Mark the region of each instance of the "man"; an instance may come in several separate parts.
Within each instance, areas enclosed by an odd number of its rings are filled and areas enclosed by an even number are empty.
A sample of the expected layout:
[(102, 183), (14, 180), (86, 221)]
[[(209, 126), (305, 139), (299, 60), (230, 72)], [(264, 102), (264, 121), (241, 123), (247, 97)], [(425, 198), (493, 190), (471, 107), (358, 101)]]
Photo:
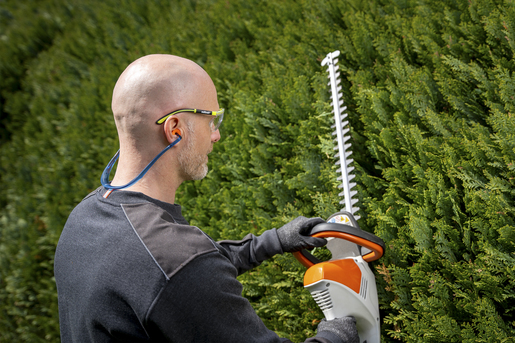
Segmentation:
[[(175, 192), (183, 181), (201, 179), (207, 175), (208, 155), (220, 137), (219, 127), (224, 111), (219, 109), (215, 86), (205, 71), (192, 61), (170, 55), (149, 55), (136, 60), (122, 73), (113, 90), (112, 108), (120, 140), (119, 163), (113, 179), (109, 184), (109, 172), (116, 159), (112, 160), (102, 177), (102, 186), (87, 196), (71, 213), (60, 238), (55, 257), (55, 276), (57, 284), (62, 342), (288, 342), (266, 328), (246, 299), (241, 296), (242, 287), (235, 277), (276, 254), (325, 245), (324, 239), (301, 236), (302, 232), (321, 222), (320, 218), (298, 218), (279, 229), (268, 230), (260, 236), (248, 235), (241, 241), (215, 242), (198, 228), (188, 225), (175, 201)], [(321, 321), (317, 336), (307, 341), (331, 343), (358, 342), (354, 318), (344, 318), (331, 321)]]

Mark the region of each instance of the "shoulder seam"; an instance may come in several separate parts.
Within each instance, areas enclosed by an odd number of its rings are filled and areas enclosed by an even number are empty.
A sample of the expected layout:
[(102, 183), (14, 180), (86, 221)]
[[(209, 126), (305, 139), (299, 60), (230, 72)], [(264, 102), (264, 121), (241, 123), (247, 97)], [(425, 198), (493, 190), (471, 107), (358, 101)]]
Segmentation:
[(122, 203), (120, 206), (121, 207), (124, 214), (131, 227), (141, 243), (144, 247), (147, 252), (151, 257), (155, 264), (156, 264), (163, 274), (167, 281), (170, 280), (166, 273), (159, 264), (156, 260), (152, 253), (150, 252), (148, 248), (139, 235), (134, 227), (125, 210)]
[(199, 228), (195, 226), (191, 226), (193, 227), (201, 232), (211, 243), (216, 250), (216, 251), (220, 251), (219, 250), (212, 238), (204, 232)]
[[(167, 281), (161, 288), (154, 298), (150, 305), (147, 309), (144, 318), (144, 326), (146, 331), (146, 326), (149, 320), (149, 318), (150, 314), (154, 307), (156, 303), (160, 299), (161, 295), (166, 288), (168, 286), (171, 279), (167, 279)], [(186, 264), (185, 262), (177, 271), (173, 273), (173, 275), (177, 273), (178, 271), (183, 269), (183, 267), (187, 266), (191, 261), (202, 256), (207, 255), (218, 252), (218, 255), (221, 255), (223, 258), (223, 255), (219, 253), (218, 249), (216, 250), (206, 251), (206, 252), (199, 254), (195, 255), (195, 258), (193, 258), (189, 259)]]
[[(167, 281), (175, 274), (179, 271), (185, 266), (193, 260), (198, 257), (208, 253), (216, 252), (220, 253), (220, 251), (211, 237), (210, 237), (198, 227), (194, 226), (186, 225), (195, 229), (203, 235), (211, 244), (213, 248), (209, 250), (203, 251), (190, 256), (187, 260), (183, 261), (180, 267), (175, 269), (169, 276), (156, 259), (143, 240), (140, 236), (129, 217), (124, 207), (124, 204), (119, 204), (126, 218), (141, 244), (142, 244), (147, 252), (151, 257), (154, 262), (158, 267), (165, 277)], [(174, 220), (174, 224), (182, 226), (185, 224), (179, 224), (170, 213), (170, 217)], [(146, 203), (141, 203), (146, 205), (150, 204), (152, 206), (160, 209), (158, 206), (150, 202)], [(133, 203), (128, 205), (134, 205)]]
[(218, 250), (215, 246), (213, 250), (211, 250), (203, 251), (199, 253), (193, 255), (185, 261), (184, 261), (180, 267), (175, 269), (168, 279), (169, 280), (177, 273), (180, 271), (192, 261), (201, 256), (212, 253), (217, 252), (218, 252)]

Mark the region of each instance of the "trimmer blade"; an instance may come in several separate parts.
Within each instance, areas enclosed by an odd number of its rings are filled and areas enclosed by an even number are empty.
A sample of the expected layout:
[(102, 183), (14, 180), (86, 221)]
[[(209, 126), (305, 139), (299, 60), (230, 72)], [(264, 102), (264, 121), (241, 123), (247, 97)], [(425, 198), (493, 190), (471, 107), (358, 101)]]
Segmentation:
[(338, 159), (336, 165), (339, 167), (337, 171), (338, 175), (337, 180), (342, 182), (339, 186), (343, 191), (338, 195), (344, 198), (340, 203), (344, 205), (343, 210), (352, 214), (357, 221), (360, 217), (355, 213), (360, 209), (356, 206), (358, 199), (353, 197), (358, 193), (352, 189), (357, 183), (350, 182), (355, 176), (352, 172), (354, 168), (350, 164), (354, 161), (349, 157), (352, 153), (350, 139), (350, 131), (349, 122), (344, 120), (347, 116), (346, 110), (347, 106), (343, 106), (343, 102), (341, 90), (342, 89), (340, 75), (337, 64), (340, 53), (337, 49), (325, 57), (321, 64), (323, 66), (327, 65), (328, 78), (331, 80), (327, 84), (331, 86), (331, 97), (333, 105), (334, 120), (335, 124), (331, 127), (335, 129), (333, 135), (337, 137), (333, 140), (337, 143), (334, 149), (339, 152), (334, 157)]

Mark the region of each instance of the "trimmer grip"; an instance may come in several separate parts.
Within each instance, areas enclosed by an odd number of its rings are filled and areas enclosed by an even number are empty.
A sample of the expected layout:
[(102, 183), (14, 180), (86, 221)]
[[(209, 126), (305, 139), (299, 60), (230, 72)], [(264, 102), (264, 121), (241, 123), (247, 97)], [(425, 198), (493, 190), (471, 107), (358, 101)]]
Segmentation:
[[(371, 262), (376, 260), (383, 256), (385, 248), (384, 242), (378, 237), (370, 233), (351, 226), (339, 223), (324, 223), (315, 226), (311, 232), (311, 236), (326, 238), (332, 237), (346, 240), (368, 249), (370, 252), (362, 256), (366, 262)], [(294, 255), (302, 264), (308, 268), (315, 264), (322, 262), (305, 250), (293, 253)]]
[(292, 253), (295, 258), (303, 265), (307, 268), (309, 268), (314, 265), (322, 262), (306, 250), (303, 250), (295, 252)]

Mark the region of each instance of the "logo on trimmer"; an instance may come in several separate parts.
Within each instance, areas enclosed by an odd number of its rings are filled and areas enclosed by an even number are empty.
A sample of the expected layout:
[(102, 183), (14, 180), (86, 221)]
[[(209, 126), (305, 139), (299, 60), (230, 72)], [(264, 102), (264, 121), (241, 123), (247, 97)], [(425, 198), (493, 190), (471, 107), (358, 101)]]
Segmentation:
[(341, 214), (332, 218), (327, 222), (330, 223), (340, 223), (350, 225), (352, 225), (352, 223), (350, 219), (347, 215), (341, 215)]

